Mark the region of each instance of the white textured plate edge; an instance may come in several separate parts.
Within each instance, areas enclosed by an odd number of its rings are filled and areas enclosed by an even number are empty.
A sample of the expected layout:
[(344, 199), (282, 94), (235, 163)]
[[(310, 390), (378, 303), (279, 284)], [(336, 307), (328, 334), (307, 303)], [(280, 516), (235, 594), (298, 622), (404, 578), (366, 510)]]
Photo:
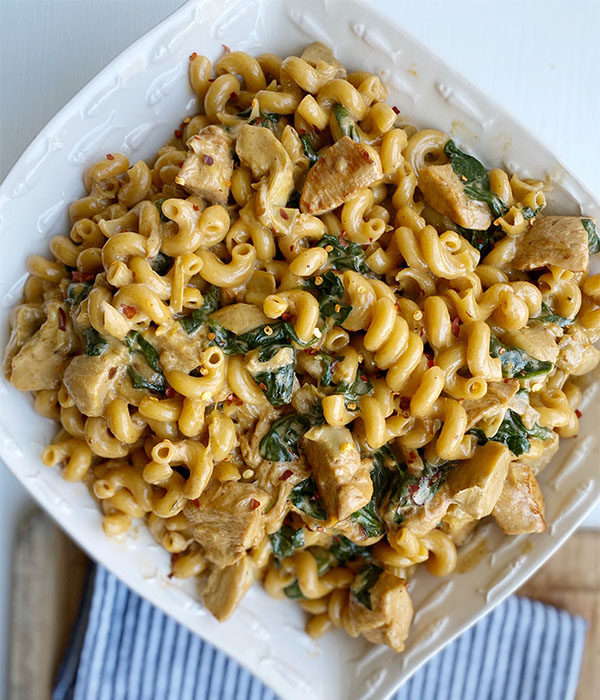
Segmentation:
[[(443, 604), (452, 588), (452, 581), (433, 584), (425, 574), (418, 580), (427, 593), (422, 610), (403, 656), (395, 657), (387, 648), (372, 648), (336, 635), (337, 652), (330, 642), (321, 642), (321, 672), (329, 667), (336, 684), (318, 682), (315, 688), (306, 676), (300, 678), (288, 664), (277, 672), (263, 655), (265, 637), (278, 627), (260, 620), (251, 610), (258, 603), (280, 612), (281, 629), (290, 624), (297, 633), (298, 617), (291, 605), (264, 603), (265, 595), (256, 589), (250, 593), (237, 622), (218, 627), (190, 597), (191, 587), (170, 585), (161, 570), (166, 558), (141, 532), (119, 543), (104, 538), (95, 505), (76, 506), (82, 513), (73, 512), (74, 496), (83, 497), (84, 488), (62, 482), (54, 471), (34, 469), (13, 438), (3, 419), (0, 429), (0, 455), (40, 503), (79, 544), (135, 590), (253, 670), (284, 698), (306, 697), (307, 691), (316, 693), (312, 697), (382, 697), (392, 692), (434, 653), (509, 595), (555, 551), (586, 515), (600, 496), (598, 481), (584, 479), (569, 492), (569, 504), (558, 504), (563, 514), (547, 534), (533, 539), (529, 554), (518, 556), (519, 539), (508, 540), (492, 557), (491, 566), (500, 576), (485, 593), (483, 606), (474, 594), (476, 609), (466, 600), (463, 609), (446, 617), (442, 627), (434, 606)], [(508, 134), (526, 147), (526, 162), (539, 160), (558, 165), (546, 147), (476, 89), (448, 69), (423, 46), (365, 4), (347, 2), (342, 12), (336, 4), (341, 60), (355, 60), (344, 42), (353, 41), (369, 45), (373, 60), (386, 64), (411, 88), (411, 80), (402, 72), (408, 66), (398, 66), (397, 57), (407, 53), (417, 60), (423, 73), (433, 70), (439, 78), (436, 85), (453, 86), (444, 99), (455, 116), (468, 125), (471, 136), (462, 136), (463, 142), (494, 159), (487, 141), (474, 145), (495, 120), (508, 124)], [(210, 14), (213, 4), (205, 0), (194, 0), (180, 8), (128, 48), (87, 84), (47, 125), (33, 141), (0, 186), (0, 237), (2, 224), (2, 208), (13, 191), (20, 173), (53, 130), (82, 109), (91, 96), (117, 76), (131, 54), (148, 55), (160, 37), (181, 26), (179, 22), (193, 10), (195, 20), (202, 9)], [(302, 15), (291, 7), (292, 21), (303, 30), (307, 40), (331, 38), (336, 45), (338, 37), (323, 36), (318, 19), (327, 13), (329, 3), (312, 0), (303, 4)], [(588, 465), (594, 458), (589, 453), (584, 460), (556, 459), (547, 471), (549, 488), (567, 475), (570, 480), (592, 474)], [(561, 165), (561, 181), (590, 215), (599, 216), (600, 207), (590, 192)], [(269, 2), (223, 3), (218, 17), (256, 7), (258, 18)], [(24, 416), (31, 414), (30, 404), (4, 384), (0, 394), (23, 406)], [(297, 653), (306, 653), (308, 666), (318, 646), (300, 641), (300, 634), (286, 635), (296, 639)], [(246, 626), (256, 642), (249, 649), (237, 635)], [(341, 660), (357, 668), (347, 668), (345, 674), (331, 668), (335, 657)], [(421, 115), (421, 123), (434, 113), (421, 108), (416, 98), (413, 111)], [(436, 110), (435, 125), (451, 130), (446, 117)], [(473, 109), (484, 117), (480, 135)], [(460, 577), (461, 589), (472, 579), (472, 572)], [(137, 566), (128, 566), (123, 550), (128, 550)], [(284, 2), (269, 10), (281, 16)], [(362, 25), (350, 19), (360, 14)], [(395, 44), (403, 48), (399, 51), (390, 50)], [(593, 421), (587, 420), (590, 436)], [(286, 641), (275, 638), (277, 646)], [(314, 682), (313, 667), (308, 674)], [(352, 27), (342, 26), (342, 19)], [(29, 247), (39, 249), (39, 243)]]

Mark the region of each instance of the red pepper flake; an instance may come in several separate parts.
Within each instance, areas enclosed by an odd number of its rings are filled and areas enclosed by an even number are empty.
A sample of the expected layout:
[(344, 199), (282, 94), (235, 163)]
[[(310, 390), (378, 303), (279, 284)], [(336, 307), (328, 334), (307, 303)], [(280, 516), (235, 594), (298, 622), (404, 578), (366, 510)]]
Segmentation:
[(238, 93), (234, 91), (233, 90), (230, 94), (230, 99), (234, 100), (238, 97)]
[(122, 304), (121, 307), (122, 310), (124, 315), (129, 319), (133, 318), (136, 315), (137, 311), (136, 307), (129, 305), (125, 304)]
[(409, 457), (411, 460), (415, 460), (417, 455), (416, 454), (414, 451), (410, 451), (409, 453)]
[(205, 154), (204, 153), (202, 157), (204, 164), (211, 166), (214, 164), (214, 159), (212, 156)]
[(165, 392), (167, 398), (173, 398), (176, 394), (175, 390), (170, 386), (168, 386)]
[(179, 167), (183, 167), (184, 163), (183, 161), (180, 161), (178, 164)]
[(423, 338), (424, 332), (424, 328), (422, 327), (421, 326), (419, 334), (421, 338), (422, 336)]
[(171, 564), (173, 564), (180, 558), (181, 554), (179, 553), (173, 553), (171, 556)]
[(290, 321), (292, 318), (292, 314), (289, 312), (284, 312), (281, 316), (282, 320), (285, 321)]
[(254, 120), (254, 124), (260, 126), (262, 126), (264, 123), (264, 118), (259, 116)]
[(106, 155), (106, 159), (111, 160), (111, 161), (114, 160), (114, 155), (110, 153)]
[(222, 46), (225, 52), (227, 53), (231, 53), (231, 48), (225, 44), (222, 44)]
[(265, 383), (263, 382), (260, 382), (258, 385), (264, 392), (267, 388)]
[(294, 250), (294, 245), (290, 245), (290, 251), (293, 252)]
[(76, 282), (87, 282), (92, 280), (96, 277), (94, 273), (78, 271), (77, 269), (72, 272), (72, 280)]
[(318, 491), (317, 491), (311, 496), (310, 500), (312, 501), (316, 501), (320, 499), (320, 495)]
[(260, 505), (260, 502), (257, 500), (253, 498), (251, 498), (249, 502), (249, 506), (251, 511), (253, 511), (257, 509)]
[(361, 374), (361, 379), (366, 382), (368, 380), (367, 375), (363, 374), (362, 376)]
[(193, 203), (193, 207), (194, 211), (199, 211), (199, 209), (198, 205), (194, 204)]
[(582, 412), (578, 409), (575, 410), (576, 417), (580, 419), (582, 416)]
[(291, 469), (286, 469), (279, 478), (279, 481), (285, 481), (291, 477), (293, 473)]
[(347, 235), (347, 231), (344, 229), (342, 229), (340, 233), (340, 238), (345, 238)]
[(320, 129), (315, 125), (313, 125), (313, 128), (316, 134), (320, 134), (321, 133), (321, 129)]
[(396, 106), (393, 106), (392, 108), (394, 112), (394, 113), (398, 115), (400, 113), (400, 109)]
[(197, 52), (193, 52), (189, 57), (189, 60), (192, 61), (196, 59), (198, 55)]
[(457, 337), (459, 336), (459, 330), (461, 323), (460, 319), (461, 318), (457, 317), (453, 319), (451, 326), (451, 331), (454, 336)]
[(215, 78), (209, 78), (208, 81), (210, 83), (214, 82), (215, 80)]
[(280, 213), (281, 217), (285, 220), (289, 220), (289, 216), (285, 210), (286, 209), (280, 208)]
[(182, 132), (180, 129), (176, 129), (174, 132), (174, 136), (177, 138), (181, 138), (182, 136)]
[(239, 406), (243, 405), (243, 402), (239, 397), (235, 396), (233, 403), (237, 406)]
[(369, 237), (369, 242), (373, 242), (373, 237)]
[(427, 364), (428, 368), (430, 368), (434, 366), (434, 361), (432, 357), (426, 356), (428, 357)]
[(58, 311), (58, 324), (59, 328), (62, 332), (66, 330), (66, 314), (63, 308), (59, 306)]
[(197, 498), (193, 500), (194, 505), (198, 508), (200, 507), (200, 500), (201, 499)]

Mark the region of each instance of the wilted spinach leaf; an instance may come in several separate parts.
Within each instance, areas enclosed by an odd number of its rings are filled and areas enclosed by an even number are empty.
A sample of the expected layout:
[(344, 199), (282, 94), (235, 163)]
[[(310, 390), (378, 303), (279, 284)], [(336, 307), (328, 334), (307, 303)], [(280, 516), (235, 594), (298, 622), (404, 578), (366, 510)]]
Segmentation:
[(207, 320), (210, 314), (217, 310), (219, 306), (219, 292), (217, 287), (211, 285), (208, 290), (203, 293), (203, 303), (201, 307), (194, 310), (190, 316), (182, 317), (178, 319), (184, 331), (190, 335), (200, 328)]
[(484, 258), (492, 249), (497, 242), (506, 236), (500, 227), (492, 226), (489, 229), (480, 231), (472, 229), (467, 229), (457, 225), (459, 233), (475, 248), (480, 252), (481, 258)]
[(93, 286), (93, 282), (70, 282), (67, 287), (66, 303), (77, 305), (87, 298)]
[(291, 345), (273, 345), (260, 349), (258, 358), (260, 362), (266, 362), (271, 359), (283, 348), (288, 348), (291, 352), (292, 362), (272, 370), (260, 372), (253, 376), (254, 380), (259, 386), (271, 404), (275, 406), (285, 405), (290, 403), (292, 399), (294, 379), (295, 377), (295, 352)]
[(501, 217), (508, 209), (508, 208), (497, 195), (491, 192), (488, 173), (484, 166), (475, 158), (458, 149), (453, 140), (449, 140), (446, 145), (444, 151), (450, 162), (455, 173), (462, 182), (465, 194), (472, 199), (486, 202), (494, 217)]
[(380, 514), (380, 509), (389, 491), (389, 487), (396, 474), (401, 468), (400, 462), (388, 446), (384, 446), (371, 455), (374, 465), (370, 474), (373, 485), (373, 494), (370, 502), (354, 513), (351, 516), (364, 530), (368, 537), (376, 537), (385, 533), (386, 529), (384, 521)]
[(347, 136), (357, 143), (361, 141), (355, 123), (345, 106), (336, 103), (333, 107), (333, 113), (338, 125), (341, 136)]
[[(317, 562), (317, 574), (319, 577), (335, 566), (337, 562), (334, 554), (326, 549), (318, 546), (313, 546), (307, 550), (314, 556)], [(284, 591), (285, 595), (289, 598), (294, 599), (304, 598), (299, 586), (297, 579), (296, 581), (285, 588)]]
[(132, 364), (128, 368), (128, 373), (134, 388), (139, 389), (146, 389), (151, 391), (160, 392), (166, 391), (168, 385), (160, 364), (158, 353), (152, 344), (146, 340), (138, 331), (131, 331), (124, 340), (130, 351), (141, 355), (144, 359), (149, 368), (154, 371), (150, 377), (146, 376), (139, 371)]
[(530, 451), (530, 443), (529, 438), (534, 438), (545, 440), (549, 438), (551, 434), (550, 430), (536, 424), (529, 429), (525, 427), (519, 415), (509, 408), (496, 434), (489, 439), (481, 429), (475, 428), (469, 431), (477, 437), (479, 445), (482, 445), (489, 441), (495, 441), (506, 445), (516, 457), (526, 454)]
[(538, 316), (530, 318), (533, 321), (537, 321), (556, 324), (563, 327), (573, 324), (576, 319), (574, 318), (570, 319), (555, 314), (552, 310), (546, 303), (542, 302), (540, 313)]
[(316, 484), (313, 478), (309, 477), (294, 487), (290, 494), (289, 499), (297, 508), (311, 517), (318, 520), (327, 520), (327, 513), (323, 504)]
[(131, 365), (128, 368), (128, 374), (131, 380), (133, 388), (138, 389), (144, 389), (162, 394), (167, 389), (168, 385), (164, 376), (162, 373), (155, 373), (152, 377), (148, 378), (143, 375)]
[(305, 543), (303, 530), (301, 528), (297, 530), (288, 525), (284, 525), (280, 530), (270, 535), (271, 546), (273, 551), (274, 556), (278, 559), (283, 559), (292, 556), (295, 550), (300, 547), (304, 546)]
[(310, 278), (303, 283), (304, 287), (315, 293), (319, 301), (319, 308), (321, 316), (333, 324), (341, 325), (344, 322), (352, 310), (352, 306), (341, 302), (344, 294), (344, 287), (341, 278), (335, 274), (331, 269), (323, 274)]
[(274, 344), (290, 344), (291, 340), (303, 347), (311, 346), (312, 340), (306, 343), (300, 340), (290, 322), (281, 322), (260, 326), (245, 333), (238, 335), (226, 329), (213, 319), (209, 321), (210, 329), (215, 336), (212, 342), (222, 348), (226, 355), (244, 354), (254, 349)]
[(157, 255), (150, 259), (150, 263), (151, 267), (157, 274), (162, 275), (166, 274), (171, 267), (173, 263), (173, 259), (160, 251)]
[(371, 590), (378, 580), (383, 571), (382, 568), (374, 564), (366, 564), (359, 572), (355, 578), (350, 589), (353, 597), (361, 604), (372, 611)]
[(368, 548), (355, 543), (342, 535), (335, 535), (329, 548), (340, 563), (357, 559), (361, 557), (366, 558), (370, 558), (370, 552)]
[(587, 218), (582, 219), (582, 223), (588, 235), (589, 253), (594, 254), (600, 252), (600, 238), (597, 232), (596, 227), (594, 220)]
[(308, 134), (302, 134), (300, 138), (305, 156), (309, 159), (309, 168), (313, 166), (318, 160), (318, 155), (314, 149), (311, 136)]
[(108, 346), (108, 342), (92, 327), (83, 333), (86, 339), (85, 354), (89, 356), (98, 356), (102, 354)]
[(353, 270), (362, 274), (372, 274), (370, 269), (366, 262), (365, 252), (359, 244), (326, 233), (317, 244), (327, 250), (330, 263), (335, 270)]
[(169, 221), (168, 217), (163, 213), (162, 205), (166, 200), (168, 198), (164, 197), (166, 198), (161, 198), (154, 201), (154, 203), (158, 210), (160, 215), (160, 220), (163, 224)]
[(309, 415), (295, 413), (286, 415), (274, 421), (268, 433), (262, 439), (259, 445), (260, 454), (264, 459), (272, 461), (293, 461), (299, 458), (299, 442), (301, 438), (311, 425), (311, 419)]
[(542, 361), (532, 357), (526, 353), (523, 349), (516, 347), (510, 347), (505, 345), (496, 337), (492, 334), (490, 342), (490, 355), (495, 358), (500, 358), (503, 376), (513, 378), (526, 379), (545, 374), (551, 371), (553, 367), (553, 363), (548, 361)]

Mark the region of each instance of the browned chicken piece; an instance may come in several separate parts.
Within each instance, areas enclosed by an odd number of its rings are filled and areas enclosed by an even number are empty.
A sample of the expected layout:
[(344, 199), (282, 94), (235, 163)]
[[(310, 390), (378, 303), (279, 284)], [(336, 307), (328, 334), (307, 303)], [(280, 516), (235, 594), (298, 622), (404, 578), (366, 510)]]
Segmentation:
[(212, 482), (197, 500), (186, 505), (184, 514), (192, 525), (194, 539), (203, 547), (207, 560), (221, 569), (230, 566), (240, 560), (249, 548), (257, 545), (262, 539), (265, 533), (263, 510), (270, 500), (269, 493), (251, 484), (234, 481), (229, 481), (222, 484)]
[(146, 338), (156, 349), (160, 357), (160, 362), (164, 371), (175, 369), (188, 373), (200, 366), (203, 350), (208, 341), (204, 343), (208, 330), (200, 329), (198, 333), (190, 337), (183, 329), (179, 323), (171, 325), (168, 331), (152, 335)]
[(527, 466), (516, 461), (510, 465), (505, 483), (500, 496), (492, 512), (493, 516), (501, 529), (507, 534), (512, 535), (544, 532), (546, 525), (544, 517), (545, 513), (545, 504), (543, 495), (538, 483), (531, 469)]
[(464, 191), (463, 184), (450, 163), (443, 165), (434, 165), (423, 168), (418, 176), (418, 186), (426, 202), (431, 208), (444, 215), (460, 226), (471, 229), (480, 230), (487, 230), (493, 221), (488, 205), (484, 202), (470, 198)]
[(57, 302), (50, 302), (46, 307), (47, 318), (33, 336), (23, 344), (19, 351), (12, 358), (10, 380), (13, 385), (21, 391), (35, 391), (47, 389), (55, 389), (60, 385), (66, 361), (73, 349), (73, 333), (66, 329), (66, 324), (70, 322), (61, 304)]
[(483, 398), (474, 400), (468, 399), (463, 401), (462, 406), (465, 410), (467, 414), (467, 431), (475, 425), (481, 420), (492, 416), (504, 408), (516, 394), (519, 388), (519, 381), (515, 379), (505, 380), (505, 381), (488, 383), (487, 393)]
[(11, 364), (12, 358), (20, 351), (23, 346), (39, 329), (46, 318), (46, 314), (42, 304), (21, 304), (13, 309), (10, 316), (10, 334), (5, 353), (3, 365), (3, 370), (7, 379), (10, 379), (12, 369)]
[(361, 459), (350, 432), (347, 428), (322, 425), (311, 428), (303, 437), (302, 446), (308, 462), (312, 467), (313, 476), (330, 519), (343, 520), (370, 502), (373, 491), (373, 485), (370, 476), (371, 461)]
[(350, 593), (348, 612), (348, 626), (350, 633), (354, 636), (360, 633), (370, 642), (376, 644), (386, 644), (396, 651), (402, 651), (408, 634), (413, 615), (413, 605), (406, 586), (406, 582), (383, 570), (370, 590), (370, 597), (371, 609), (359, 602), (354, 594)]
[(101, 356), (76, 355), (67, 366), (64, 376), (64, 384), (69, 394), (74, 401), (79, 411), (85, 416), (98, 417), (104, 414), (106, 397), (109, 391), (126, 372), (128, 360), (125, 345), (121, 348), (107, 349)]
[(559, 352), (557, 362), (558, 368), (576, 376), (580, 376), (592, 371), (597, 366), (600, 361), (600, 351), (591, 343), (583, 330), (574, 324), (558, 341)]
[(477, 521), (466, 513), (456, 504), (451, 504), (443, 520), (443, 531), (448, 534), (456, 546), (460, 546), (465, 543), (467, 538), (477, 525)]
[(463, 462), (449, 472), (446, 481), (446, 489), (451, 500), (455, 503), (468, 515), (476, 519), (481, 519), (491, 513), (502, 491), (511, 458), (511, 454), (507, 447), (499, 442), (490, 441), (475, 451), (474, 456)]
[(236, 303), (224, 307), (213, 313), (210, 318), (213, 319), (226, 329), (236, 334), (242, 334), (258, 327), (273, 322), (260, 309), (252, 304), (240, 303)]
[(257, 575), (257, 568), (250, 556), (244, 556), (234, 564), (223, 569), (213, 568), (207, 577), (202, 593), (203, 602), (209, 611), (221, 622), (230, 618), (256, 579)]
[(511, 264), (515, 269), (526, 271), (540, 268), (551, 265), (575, 272), (587, 272), (589, 264), (589, 252), (588, 235), (580, 217), (564, 216), (546, 216), (537, 218), (533, 225), (529, 229), (518, 241), (515, 256)]
[(309, 171), (301, 193), (300, 210), (305, 213), (313, 215), (320, 215), (335, 209), (353, 197), (363, 188), (371, 185), (383, 176), (380, 161), (363, 145), (355, 142), (346, 135), (329, 148)]
[[(559, 353), (559, 347), (557, 343), (557, 338), (562, 334), (562, 330), (556, 326), (549, 327), (536, 324), (530, 327), (526, 327), (519, 330), (507, 332), (502, 336), (502, 340), (506, 345), (520, 348), (533, 357), (540, 360), (556, 363)], [(557, 328), (559, 333), (553, 332), (552, 328)]]
[(336, 59), (331, 49), (321, 42), (314, 42), (308, 45), (300, 57), (314, 67), (318, 66), (319, 62), (323, 62), (331, 65), (336, 68), (336, 72), (333, 78), (346, 78), (347, 73), (346, 69), (340, 61)]
[[(445, 515), (451, 503), (445, 485), (443, 485), (438, 492), (434, 495), (432, 499), (420, 507), (416, 507), (413, 512), (406, 516), (402, 522), (402, 526), (407, 528), (418, 535), (423, 535), (435, 528)], [(387, 523), (392, 527), (398, 527), (392, 523)]]
[(212, 203), (225, 205), (228, 199), (233, 171), (233, 159), (232, 155), (233, 139), (223, 128), (213, 125), (205, 126), (197, 135), (191, 137), (187, 142), (188, 154), (178, 174), (175, 179), (176, 183), (182, 186), (189, 192), (203, 198)]

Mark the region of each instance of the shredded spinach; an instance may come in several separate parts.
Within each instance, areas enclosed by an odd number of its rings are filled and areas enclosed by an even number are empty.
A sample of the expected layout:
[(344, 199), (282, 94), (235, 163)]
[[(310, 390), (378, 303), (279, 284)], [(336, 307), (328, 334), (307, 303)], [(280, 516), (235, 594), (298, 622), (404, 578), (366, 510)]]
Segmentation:
[(450, 162), (455, 173), (462, 182), (465, 194), (472, 199), (486, 202), (494, 217), (500, 217), (509, 209), (498, 196), (491, 192), (488, 173), (484, 166), (475, 158), (458, 149), (453, 140), (449, 140), (446, 145), (444, 151)]
[(203, 303), (201, 307), (194, 310), (190, 316), (182, 317), (178, 319), (184, 331), (189, 335), (197, 331), (207, 320), (210, 314), (217, 310), (219, 306), (219, 292), (217, 287), (211, 285), (207, 291), (203, 293)]
[[(173, 259), (170, 257), (159, 251), (157, 255), (150, 259), (150, 264), (152, 269), (158, 274), (162, 276), (170, 269), (173, 263)], [(159, 200), (162, 202), (163, 200)]]
[(164, 213), (162, 207), (163, 203), (165, 202), (167, 198), (162, 198), (155, 200), (154, 203), (158, 210), (160, 215), (160, 222), (165, 223), (169, 221), (169, 219)]
[(587, 218), (582, 219), (582, 223), (588, 235), (589, 253), (594, 254), (600, 252), (600, 238), (597, 232), (596, 227), (594, 220)]
[[(352, 310), (352, 306), (341, 302), (344, 294), (344, 287), (341, 278), (332, 271), (329, 270), (322, 275), (310, 278), (303, 283), (303, 286), (315, 293), (319, 301), (319, 308), (321, 316), (325, 319), (329, 319), (331, 323), (339, 325), (344, 322)], [(319, 280), (319, 284), (315, 283)]]
[(312, 141), (312, 137), (308, 134), (302, 134), (300, 138), (305, 156), (309, 159), (309, 168), (313, 166), (318, 160), (318, 155), (314, 149)]
[(503, 377), (526, 379), (545, 374), (551, 371), (553, 367), (553, 363), (548, 361), (542, 361), (532, 357), (526, 353), (523, 349), (516, 347), (510, 347), (504, 344), (496, 337), (492, 335), (490, 341), (490, 355), (495, 358), (500, 358)]
[(273, 551), (274, 556), (278, 559), (283, 559), (292, 556), (295, 550), (305, 545), (304, 534), (302, 528), (296, 530), (292, 527), (288, 525), (284, 525), (280, 530), (270, 535), (271, 546)]
[(275, 406), (279, 406), (289, 404), (292, 400), (294, 377), (295, 379), (295, 352), (291, 345), (272, 345), (261, 349), (259, 352), (259, 362), (265, 362), (273, 358), (281, 348), (289, 348), (292, 352), (292, 362), (271, 371), (260, 372), (253, 376), (254, 380), (260, 387), (271, 404)]
[(212, 342), (222, 348), (226, 355), (244, 354), (254, 349), (274, 344), (290, 344), (292, 340), (302, 347), (310, 346), (313, 341), (303, 342), (297, 335), (292, 325), (288, 322), (281, 322), (260, 326), (243, 334), (237, 335), (221, 326), (216, 320), (209, 320), (210, 329), (214, 335)]
[(368, 548), (355, 543), (342, 535), (335, 535), (332, 539), (332, 543), (329, 549), (340, 563), (353, 560), (360, 558), (365, 558), (369, 559), (371, 555)]
[(295, 188), (291, 194), (288, 201), (286, 205), (287, 208), (292, 208), (299, 209), (300, 203), (301, 192)]
[(361, 395), (368, 395), (372, 393), (373, 387), (366, 375), (362, 375), (359, 367), (359, 372), (353, 383), (341, 382), (337, 387), (337, 393), (343, 394), (347, 401), (356, 401)]
[(128, 373), (134, 388), (139, 389), (146, 389), (152, 391), (161, 393), (167, 390), (168, 385), (160, 364), (158, 353), (152, 344), (147, 341), (138, 331), (132, 331), (126, 336), (124, 340), (130, 351), (141, 355), (152, 372), (152, 376), (147, 377), (136, 369), (132, 364), (128, 368)]
[(128, 368), (128, 374), (131, 380), (133, 388), (138, 389), (143, 389), (159, 393), (163, 393), (167, 388), (167, 383), (163, 374), (156, 373), (150, 378), (146, 378), (131, 365)]
[(335, 270), (342, 270), (346, 269), (355, 271), (366, 275), (372, 273), (366, 262), (365, 252), (359, 244), (326, 233), (317, 244), (327, 250), (329, 262)]
[(528, 430), (524, 425), (519, 415), (510, 408), (506, 413), (504, 418), (496, 434), (489, 439), (482, 430), (477, 428), (473, 428), (470, 433), (476, 436), (480, 446), (489, 441), (495, 441), (506, 445), (516, 457), (526, 454), (530, 451), (530, 438), (534, 438), (545, 440), (549, 438), (551, 434), (550, 430), (537, 424)]
[(373, 485), (373, 494), (370, 502), (350, 516), (361, 526), (368, 537), (377, 537), (385, 533), (386, 529), (385, 524), (380, 514), (380, 509), (387, 495), (396, 470), (402, 469), (400, 463), (387, 444), (372, 454), (373, 466), (370, 474)]
[(351, 586), (350, 590), (352, 595), (356, 601), (372, 611), (371, 590), (377, 582), (383, 571), (382, 568), (374, 564), (366, 564), (359, 572), (356, 576)]
[[(248, 122), (250, 125), (263, 126), (269, 129), (274, 132), (281, 116), (282, 115), (276, 113), (259, 111), (259, 116), (254, 118)], [(252, 111), (252, 106), (243, 111), (236, 114), (237, 117), (246, 121), (250, 116)]]
[(540, 206), (534, 209), (530, 207), (524, 207), (521, 209), (524, 219), (530, 219), (536, 217), (540, 212), (543, 208), (543, 206)]
[(467, 229), (457, 225), (459, 233), (475, 248), (480, 252), (480, 257), (484, 258), (492, 249), (497, 242), (506, 236), (500, 227), (492, 226), (486, 230), (481, 231), (472, 229)]
[(564, 327), (573, 324), (576, 319), (574, 318), (569, 319), (555, 314), (552, 310), (546, 303), (542, 302), (540, 313), (538, 316), (530, 318), (533, 321), (538, 321), (546, 323), (552, 323)]
[(101, 356), (108, 346), (108, 342), (92, 327), (84, 332), (85, 340), (86, 338), (85, 354), (89, 356)]
[(70, 282), (67, 287), (67, 294), (65, 302), (74, 306), (79, 304), (87, 298), (93, 286), (93, 282)]
[(321, 497), (316, 484), (312, 476), (308, 478), (296, 485), (292, 490), (289, 497), (290, 501), (300, 510), (316, 520), (327, 520), (327, 512), (321, 500)]
[(347, 136), (359, 144), (360, 139), (355, 122), (350, 115), (347, 109), (342, 104), (335, 104), (333, 107), (333, 114), (337, 122), (341, 136)]
[(267, 435), (263, 437), (259, 445), (260, 454), (264, 459), (272, 461), (293, 461), (299, 458), (299, 441), (312, 424), (310, 414), (299, 414), (295, 413), (286, 415), (274, 421)]

